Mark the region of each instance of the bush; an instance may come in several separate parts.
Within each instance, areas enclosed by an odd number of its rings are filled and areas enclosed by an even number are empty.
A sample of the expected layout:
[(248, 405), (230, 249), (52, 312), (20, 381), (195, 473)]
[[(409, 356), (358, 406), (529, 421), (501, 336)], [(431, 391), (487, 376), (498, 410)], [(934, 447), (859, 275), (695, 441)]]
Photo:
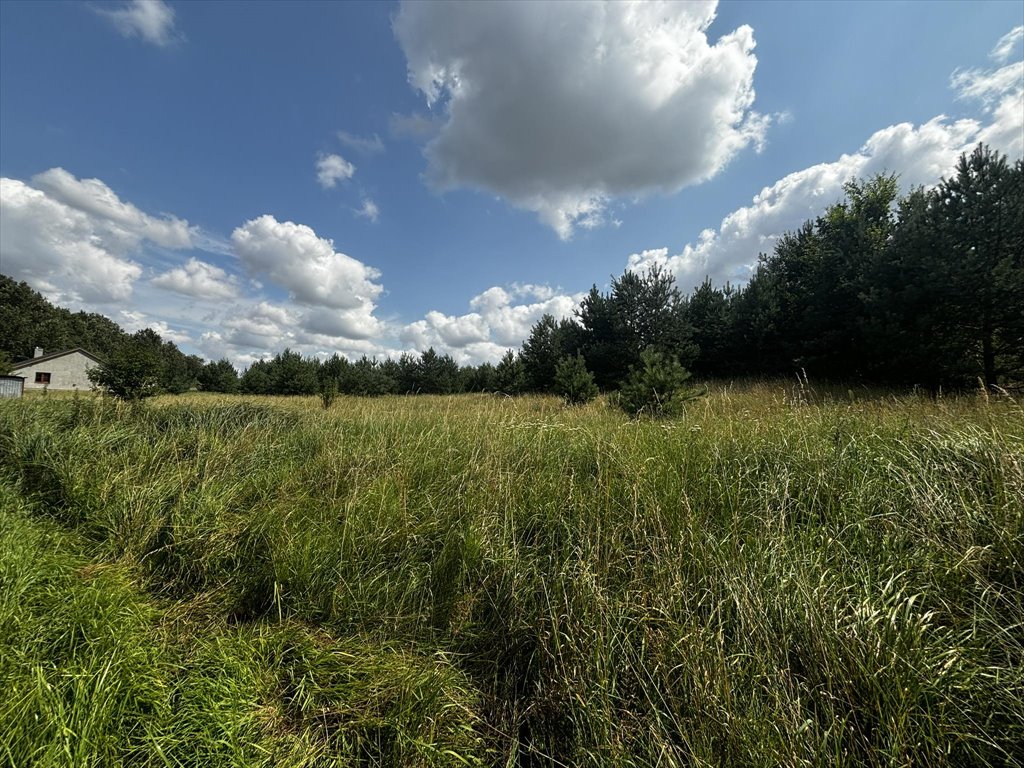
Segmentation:
[(338, 387), (337, 380), (332, 378), (321, 382), (319, 391), (322, 405), (325, 410), (330, 408), (334, 401), (338, 393)]
[(599, 391), (592, 374), (586, 367), (584, 358), (578, 353), (573, 357), (564, 357), (556, 364), (554, 380), (554, 392), (562, 396), (568, 405), (584, 404), (594, 399)]
[(127, 400), (138, 400), (158, 393), (162, 366), (159, 354), (140, 332), (135, 335), (105, 362), (96, 367), (88, 369), (87, 376), (92, 383), (118, 399)]
[(685, 385), (691, 375), (676, 359), (668, 357), (653, 348), (649, 348), (641, 354), (641, 367), (631, 366), (629, 375), (619, 390), (617, 402), (620, 408), (633, 417), (647, 415), (656, 418), (666, 417), (679, 414), (687, 401), (706, 394), (704, 390), (687, 389)]

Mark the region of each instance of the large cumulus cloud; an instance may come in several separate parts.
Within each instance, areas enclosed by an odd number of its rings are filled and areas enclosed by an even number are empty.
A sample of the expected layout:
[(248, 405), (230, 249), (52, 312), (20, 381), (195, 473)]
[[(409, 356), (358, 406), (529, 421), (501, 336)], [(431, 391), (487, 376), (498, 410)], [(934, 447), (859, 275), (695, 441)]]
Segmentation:
[(0, 178), (0, 263), (5, 274), (29, 283), (55, 301), (71, 305), (100, 304), (128, 300), (143, 269), (136, 260), (146, 243), (170, 249), (191, 248), (195, 232), (186, 221), (173, 216), (153, 216), (124, 201), (100, 179), (78, 179), (63, 168), (53, 168), (32, 178), (30, 183), (11, 178)]
[(754, 40), (752, 30), (744, 25), (712, 42), (706, 32), (715, 16), (716, 2), (562, 2), (403, 3), (393, 27), (406, 56), (410, 82), (444, 118), (438, 134), (426, 146), (429, 180), (440, 188), (467, 186), (493, 191), (518, 207), (533, 211), (565, 239), (575, 226), (600, 224), (606, 203), (613, 197), (675, 191), (713, 176), (742, 148), (762, 140), (767, 120), (753, 111)]
[(373, 314), (377, 299), (383, 290), (379, 271), (356, 259), (335, 250), (332, 240), (320, 237), (311, 227), (289, 221), (281, 222), (271, 215), (263, 215), (235, 229), (231, 238), (233, 247), (245, 267), (254, 277), (265, 279), (287, 291), (292, 301), (302, 309), (299, 324), (307, 331), (333, 337), (364, 339), (379, 335), (383, 329), (381, 323)]

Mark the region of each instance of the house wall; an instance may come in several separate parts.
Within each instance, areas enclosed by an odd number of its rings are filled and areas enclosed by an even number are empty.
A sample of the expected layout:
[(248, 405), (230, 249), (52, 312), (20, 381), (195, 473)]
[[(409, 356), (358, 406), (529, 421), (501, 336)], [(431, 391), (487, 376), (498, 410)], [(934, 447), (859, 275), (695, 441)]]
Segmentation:
[[(47, 386), (52, 390), (71, 390), (75, 389), (88, 390), (92, 388), (92, 384), (86, 376), (86, 370), (97, 365), (95, 361), (79, 352), (73, 352), (66, 355), (37, 363), (31, 362), (19, 367), (13, 372), (17, 375), (25, 377), (25, 390), (32, 390), (42, 389)], [(49, 385), (35, 382), (36, 372), (48, 372), (52, 375)]]

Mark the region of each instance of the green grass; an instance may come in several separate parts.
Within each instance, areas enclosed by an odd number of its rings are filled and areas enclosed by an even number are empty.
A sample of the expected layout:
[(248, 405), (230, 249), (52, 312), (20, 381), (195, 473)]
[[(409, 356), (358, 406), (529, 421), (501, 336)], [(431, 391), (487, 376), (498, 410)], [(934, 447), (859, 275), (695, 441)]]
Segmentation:
[(936, 400), (751, 383), (714, 391), (673, 421), (631, 421), (601, 402), (567, 409), (554, 399), (475, 396), (362, 399), (339, 397), (327, 412), (316, 398), (176, 397), (131, 407), (96, 398), (38, 398), (0, 403), (0, 691), (0, 761), (15, 766), (911, 766), (1024, 765), (1024, 409), (1011, 401), (968, 397)]

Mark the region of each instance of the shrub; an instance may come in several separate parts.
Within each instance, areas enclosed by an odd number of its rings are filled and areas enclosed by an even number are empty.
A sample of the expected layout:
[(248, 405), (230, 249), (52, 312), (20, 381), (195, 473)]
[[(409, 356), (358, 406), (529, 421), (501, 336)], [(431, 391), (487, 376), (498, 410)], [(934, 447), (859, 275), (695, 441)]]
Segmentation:
[(554, 391), (565, 399), (567, 404), (573, 405), (587, 403), (594, 399), (599, 391), (592, 374), (586, 367), (584, 357), (578, 353), (572, 357), (564, 357), (556, 364), (554, 380)]
[(158, 393), (161, 370), (161, 361), (157, 350), (140, 333), (136, 334), (107, 360), (96, 367), (88, 369), (87, 376), (92, 383), (118, 399), (127, 400), (139, 400)]
[(333, 403), (338, 393), (338, 385), (336, 379), (330, 378), (321, 382), (319, 392), (323, 408), (328, 410)]
[(704, 390), (687, 389), (685, 385), (691, 375), (676, 359), (668, 357), (653, 348), (649, 348), (641, 354), (641, 367), (631, 366), (629, 375), (619, 390), (617, 402), (620, 408), (632, 416), (646, 415), (657, 418), (675, 415), (681, 412), (686, 401), (705, 394)]

